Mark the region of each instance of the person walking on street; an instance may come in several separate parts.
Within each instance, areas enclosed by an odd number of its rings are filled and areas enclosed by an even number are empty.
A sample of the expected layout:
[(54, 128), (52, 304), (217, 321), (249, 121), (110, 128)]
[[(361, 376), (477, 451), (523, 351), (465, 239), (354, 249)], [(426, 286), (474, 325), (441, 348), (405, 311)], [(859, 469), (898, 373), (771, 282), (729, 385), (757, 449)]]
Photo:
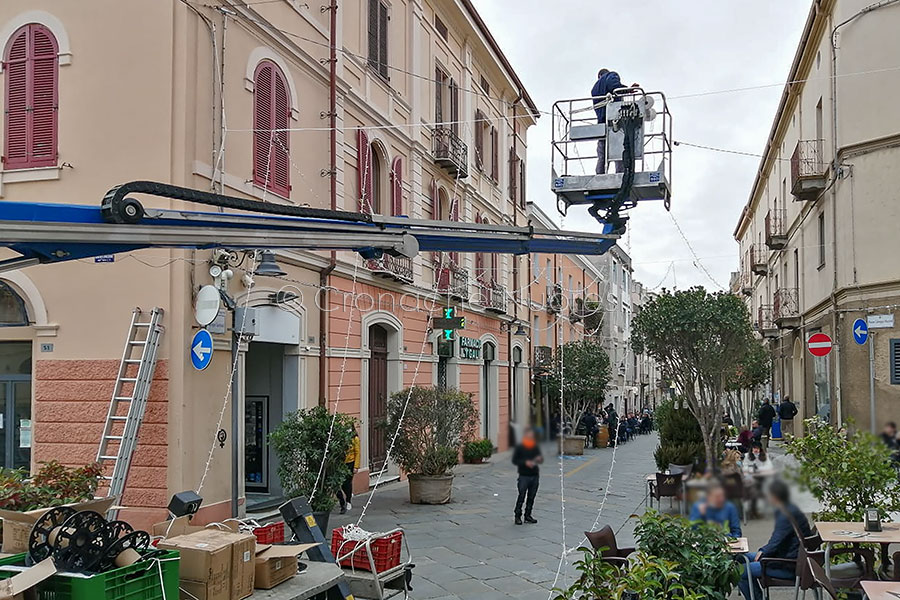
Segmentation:
[(769, 399), (765, 398), (763, 401), (763, 405), (760, 407), (758, 420), (762, 433), (760, 437), (764, 448), (767, 448), (770, 435), (770, 431), (776, 414), (776, 412)]
[(533, 507), (539, 484), (539, 466), (543, 461), (541, 450), (530, 427), (524, 433), (520, 444), (515, 449), (512, 456), (512, 463), (518, 468), (518, 475), (517, 486), (518, 494), (514, 513), (516, 526), (523, 524), (523, 502), (524, 504), (524, 523), (537, 523), (533, 516)]
[(348, 473), (338, 494), (338, 498), (340, 505), (340, 514), (346, 514), (347, 511), (352, 509), (351, 501), (352, 497), (354, 475), (358, 472), (360, 465), (360, 459), (361, 455), (360, 448), (360, 440), (357, 432), (354, 430), (351, 442), (345, 458), (345, 463), (348, 468)]
[(795, 405), (791, 401), (789, 396), (785, 396), (778, 409), (778, 413), (782, 424), (782, 436), (785, 437), (794, 435), (794, 428), (793, 421), (798, 411)]

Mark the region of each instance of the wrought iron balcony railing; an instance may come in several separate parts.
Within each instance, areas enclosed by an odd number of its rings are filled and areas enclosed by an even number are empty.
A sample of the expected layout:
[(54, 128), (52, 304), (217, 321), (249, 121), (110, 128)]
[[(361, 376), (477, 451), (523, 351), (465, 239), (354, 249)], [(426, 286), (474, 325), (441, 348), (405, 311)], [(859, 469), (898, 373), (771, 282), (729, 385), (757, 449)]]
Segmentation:
[(752, 272), (758, 275), (766, 275), (768, 272), (768, 253), (767, 249), (754, 244), (750, 249), (750, 266)]
[(796, 288), (781, 288), (775, 291), (773, 306), (773, 315), (776, 326), (783, 329), (791, 329), (799, 327), (801, 319), (800, 315), (799, 296), (799, 290)]
[(487, 310), (500, 313), (506, 313), (508, 300), (506, 290), (504, 286), (496, 282), (483, 282), (479, 281), (477, 285), (478, 293), (478, 303)]
[(386, 254), (377, 259), (364, 259), (365, 266), (376, 275), (393, 279), (406, 283), (413, 283), (413, 268), (412, 259), (405, 257), (399, 257)]
[(759, 306), (758, 309), (757, 320), (755, 328), (763, 337), (773, 337), (778, 335), (778, 329), (774, 321), (773, 306), (768, 304)]
[(824, 139), (802, 140), (797, 143), (791, 158), (791, 184), (792, 194), (802, 200), (816, 200), (827, 185), (827, 171), (824, 159)]
[(448, 127), (438, 127), (433, 130), (433, 151), (435, 162), (455, 178), (463, 179), (468, 176), (468, 148), (461, 138)]
[(468, 300), (468, 272), (454, 264), (448, 265), (440, 265), (435, 267), (435, 273), (434, 288), (437, 293), (462, 300)]
[(766, 213), (765, 222), (766, 244), (771, 250), (782, 250), (787, 244), (786, 209), (771, 209)]

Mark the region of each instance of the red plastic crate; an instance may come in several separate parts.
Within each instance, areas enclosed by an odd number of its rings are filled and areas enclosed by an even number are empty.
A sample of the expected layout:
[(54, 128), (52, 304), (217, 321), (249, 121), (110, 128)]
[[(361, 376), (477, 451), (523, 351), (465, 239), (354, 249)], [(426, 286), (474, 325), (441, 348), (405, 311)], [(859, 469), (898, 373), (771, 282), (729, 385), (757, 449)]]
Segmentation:
[(284, 542), (284, 522), (277, 522), (275, 523), (271, 523), (264, 526), (256, 527), (253, 532), (257, 539), (257, 543), (262, 544), (278, 544)]
[[(380, 573), (399, 566), (401, 553), (402, 539), (403, 533), (398, 531), (392, 534), (372, 540), (370, 546), (373, 555), (372, 557), (376, 572)], [(361, 542), (351, 541), (344, 541), (343, 528), (336, 528), (332, 530), (331, 548), (332, 554), (337, 558), (339, 554), (344, 555), (354, 549)], [(363, 549), (340, 561), (341, 566), (350, 567), (362, 570), (371, 571), (367, 550)]]

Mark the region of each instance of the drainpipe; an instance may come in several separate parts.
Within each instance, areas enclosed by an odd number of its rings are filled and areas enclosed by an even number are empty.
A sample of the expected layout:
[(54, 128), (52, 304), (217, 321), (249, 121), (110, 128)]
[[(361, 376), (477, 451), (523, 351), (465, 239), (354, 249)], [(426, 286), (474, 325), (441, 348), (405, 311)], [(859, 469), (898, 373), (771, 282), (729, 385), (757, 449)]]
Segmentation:
[[(332, 0), (328, 7), (322, 9), (330, 11), (329, 85), (330, 165), (329, 169), (330, 183), (330, 206), (332, 211), (337, 210), (337, 126), (336, 121), (337, 99), (336, 89), (337, 49), (337, 0)], [(320, 271), (320, 290), (319, 295), (320, 301), (319, 354), (319, 406), (327, 406), (327, 359), (328, 311), (330, 297), (329, 290), (329, 277), (336, 267), (336, 252), (331, 250), (329, 265)]]

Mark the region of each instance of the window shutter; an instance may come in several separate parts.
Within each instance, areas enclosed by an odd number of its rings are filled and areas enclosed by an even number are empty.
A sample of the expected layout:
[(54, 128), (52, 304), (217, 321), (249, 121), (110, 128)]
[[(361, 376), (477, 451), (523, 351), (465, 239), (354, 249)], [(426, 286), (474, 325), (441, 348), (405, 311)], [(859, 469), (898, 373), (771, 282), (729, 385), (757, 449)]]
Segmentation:
[(435, 125), (440, 127), (443, 122), (443, 106), (442, 108), (443, 95), (444, 75), (438, 67), (435, 72)]
[(372, 214), (372, 185), (373, 181), (372, 168), (372, 152), (367, 133), (363, 129), (359, 129), (357, 142), (358, 146), (358, 178), (359, 206), (359, 211), (363, 213)]
[(378, 17), (380, 0), (369, 0), (368, 33), (368, 53), (370, 66), (376, 69), (379, 69), (379, 51), (378, 28)]
[(434, 220), (440, 220), (441, 218), (439, 202), (439, 198), (438, 185), (436, 180), (433, 180), (431, 186), (431, 218)]
[(489, 279), (491, 283), (497, 283), (498, 263), (498, 255), (495, 253), (491, 253), (491, 270)]
[(484, 134), (483, 115), (480, 110), (476, 110), (475, 119), (475, 156), (477, 168), (482, 169), (483, 167), (484, 139), (483, 141)]
[(900, 385), (900, 339), (890, 339), (890, 383), (893, 385)]
[(379, 39), (379, 72), (385, 79), (389, 79), (388, 66), (388, 7), (379, 1), (378, 35)]
[(269, 187), (269, 172), (270, 154), (272, 145), (272, 92), (273, 66), (271, 62), (263, 61), (257, 67), (254, 80), (253, 159), (253, 178), (254, 184), (264, 188)]
[(459, 134), (459, 88), (455, 81), (451, 78), (449, 86), (450, 121), (451, 121), (450, 127), (455, 136)]
[(509, 158), (509, 198), (515, 203), (517, 199), (518, 171), (518, 158), (516, 155), (515, 147), (513, 145), (510, 149)]
[(391, 196), (392, 216), (399, 216), (403, 214), (402, 196), (403, 176), (402, 177), (403, 164), (402, 157), (398, 156), (393, 159), (391, 170), (391, 176), (392, 192)]
[(495, 127), (491, 127), (490, 133), (491, 147), (491, 178), (495, 181), (499, 181), (499, 153), (498, 132)]
[(32, 115), (31, 134), (31, 155), (30, 166), (54, 166), (57, 161), (57, 98), (58, 56), (56, 40), (48, 29), (41, 25), (31, 25), (32, 37), (32, 85), (30, 102)]
[(15, 34), (9, 45), (5, 59), (6, 83), (6, 96), (5, 100), (6, 112), (4, 161), (6, 168), (18, 168), (28, 164), (28, 117), (27, 104), (28, 88), (27, 66), (28, 38), (29, 34), (27, 26)]
[(526, 164), (524, 160), (520, 160), (519, 164), (520, 190), (519, 188), (520, 205), (522, 209), (526, 208), (527, 199), (526, 194)]
[(272, 107), (273, 113), (272, 125), (274, 146), (272, 152), (270, 180), (272, 190), (286, 197), (290, 197), (290, 132), (286, 130), (289, 128), (290, 106), (289, 90), (285, 76), (279, 69), (273, 66), (272, 70), (274, 75), (273, 103)]
[[(460, 221), (460, 206), (461, 200), (451, 198), (450, 203), (451, 204), (449, 218), (451, 221), (458, 222)], [(450, 252), (450, 260), (453, 265), (460, 265), (459, 252)]]

